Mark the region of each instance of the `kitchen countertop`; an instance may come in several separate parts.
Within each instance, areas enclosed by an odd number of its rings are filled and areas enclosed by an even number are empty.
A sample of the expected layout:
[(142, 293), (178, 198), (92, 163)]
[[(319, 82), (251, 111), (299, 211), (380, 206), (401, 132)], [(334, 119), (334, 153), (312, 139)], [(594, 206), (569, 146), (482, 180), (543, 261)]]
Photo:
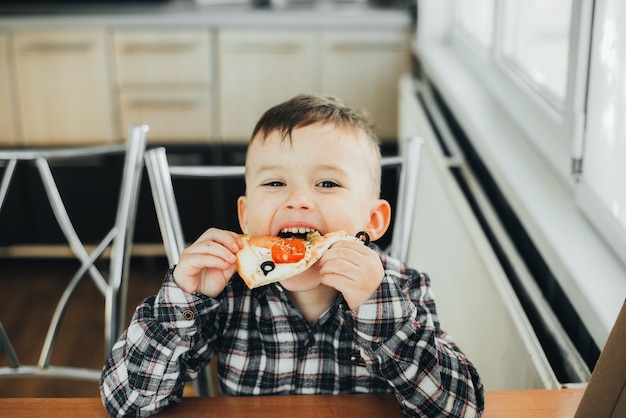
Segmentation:
[(241, 0), (224, 0), (220, 3), (202, 4), (193, 0), (171, 0), (159, 3), (136, 3), (80, 5), (60, 5), (45, 9), (34, 9), (30, 12), (16, 13), (0, 13), (0, 29), (34, 29), (111, 27), (116, 28), (179, 27), (230, 28), (316, 29), (391, 29), (406, 30), (412, 26), (412, 19), (408, 8), (388, 8), (374, 7), (363, 0), (342, 1), (320, 0), (274, 0), (271, 6), (265, 8), (255, 7)]

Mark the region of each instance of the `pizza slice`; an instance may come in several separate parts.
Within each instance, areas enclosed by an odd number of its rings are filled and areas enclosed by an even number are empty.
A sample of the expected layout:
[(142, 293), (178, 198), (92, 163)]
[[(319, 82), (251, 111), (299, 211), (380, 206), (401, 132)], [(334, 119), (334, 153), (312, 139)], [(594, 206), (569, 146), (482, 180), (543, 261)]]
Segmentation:
[(286, 238), (275, 236), (269, 236), (251, 237), (247, 235), (242, 235), (244, 246), (237, 254), (237, 271), (249, 288), (254, 288), (289, 278), (303, 272), (312, 266), (315, 262), (319, 260), (329, 247), (339, 240), (349, 240), (363, 242), (361, 236), (365, 236), (365, 244), (369, 241), (366, 233), (359, 233), (356, 238), (343, 231), (337, 231), (321, 235), (317, 232), (307, 234), (306, 239), (294, 237)]

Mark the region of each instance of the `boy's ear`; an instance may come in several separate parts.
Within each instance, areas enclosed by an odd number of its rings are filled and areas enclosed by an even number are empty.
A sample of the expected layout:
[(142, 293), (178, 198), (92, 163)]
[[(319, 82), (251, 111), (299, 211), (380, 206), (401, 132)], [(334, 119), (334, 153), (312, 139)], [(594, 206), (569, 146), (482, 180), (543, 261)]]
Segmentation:
[(391, 219), (391, 206), (385, 199), (378, 199), (375, 203), (370, 213), (370, 219), (365, 231), (370, 235), (370, 239), (373, 241), (377, 240), (382, 237), (389, 227)]
[(237, 201), (238, 218), (241, 230), (243, 233), (247, 233), (247, 201), (246, 196), (240, 196)]

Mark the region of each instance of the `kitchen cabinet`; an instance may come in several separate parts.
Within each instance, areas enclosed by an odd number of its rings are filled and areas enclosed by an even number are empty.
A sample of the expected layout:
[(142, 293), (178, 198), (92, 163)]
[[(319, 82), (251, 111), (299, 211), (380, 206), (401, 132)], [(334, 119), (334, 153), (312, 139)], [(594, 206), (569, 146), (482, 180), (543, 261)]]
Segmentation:
[(246, 141), (260, 115), (271, 106), (302, 92), (315, 92), (337, 96), (353, 107), (367, 110), (375, 123), (375, 131), (384, 140), (396, 140), (397, 122), (397, 81), (400, 75), (409, 69), (408, 32), (403, 30), (362, 30), (280, 31), (258, 30), (238, 31), (220, 31), (219, 38), (221, 139), (229, 142)]
[(7, 35), (0, 33), (0, 92), (3, 92), (0, 95), (0, 146), (12, 147), (16, 145), (16, 136), (13, 97), (13, 86), (11, 82), (9, 46), (9, 39)]
[(172, 0), (163, 5), (147, 5), (135, 8), (119, 4), (104, 9), (69, 5), (58, 12), (0, 17), (0, 145), (33, 146), (81, 145), (122, 141), (130, 124), (143, 122), (151, 126), (149, 142), (166, 145), (246, 144), (255, 123), (266, 109), (301, 92), (317, 92), (337, 95), (355, 107), (364, 107), (372, 114), (381, 138), (395, 140), (395, 105), (397, 70), (409, 57), (408, 39), (414, 24), (405, 10), (372, 7), (368, 4), (291, 8), (262, 11), (247, 7), (209, 7), (185, 0)]
[(292, 97), (301, 92), (312, 92), (315, 88), (315, 36), (313, 32), (292, 30), (288, 31), (258, 30), (221, 30), (218, 36), (218, 52), (220, 83), (219, 105), (220, 125), (220, 139), (225, 142), (247, 142), (258, 119), (268, 108)]
[(208, 142), (214, 134), (213, 127), (213, 98), (214, 80), (212, 66), (212, 33), (205, 29), (181, 30), (172, 29), (160, 30), (153, 29), (139, 30), (126, 30), (120, 29), (113, 32), (113, 44), (116, 75), (115, 80), (119, 110), (120, 132), (124, 132), (132, 123), (144, 123), (151, 126), (149, 141), (165, 143), (172, 142)]
[(60, 30), (18, 30), (12, 33), (15, 71), (15, 79), (20, 115), (20, 129), (22, 136), (22, 143), (27, 146), (74, 145), (100, 143), (109, 143), (117, 139), (112, 126), (113, 106), (110, 88), (110, 75), (108, 63), (105, 31), (96, 29)]
[(376, 30), (364, 31), (326, 31), (321, 35), (322, 53), (320, 61), (320, 93), (335, 95), (347, 102), (350, 106), (366, 110), (373, 120), (376, 133), (382, 140), (395, 140), (397, 136), (397, 105), (398, 101), (397, 84), (400, 75), (409, 70), (409, 57), (408, 48), (409, 36), (406, 31)]

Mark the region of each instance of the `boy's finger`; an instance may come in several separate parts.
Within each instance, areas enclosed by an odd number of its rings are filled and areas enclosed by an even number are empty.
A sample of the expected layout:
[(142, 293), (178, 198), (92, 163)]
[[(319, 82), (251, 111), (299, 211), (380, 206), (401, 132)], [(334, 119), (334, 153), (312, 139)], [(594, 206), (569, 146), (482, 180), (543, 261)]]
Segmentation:
[(232, 231), (221, 230), (216, 228), (210, 228), (203, 233), (196, 241), (193, 245), (198, 244), (203, 242), (212, 241), (219, 243), (226, 247), (235, 252), (239, 249), (243, 247), (243, 243), (240, 236), (236, 233)]

